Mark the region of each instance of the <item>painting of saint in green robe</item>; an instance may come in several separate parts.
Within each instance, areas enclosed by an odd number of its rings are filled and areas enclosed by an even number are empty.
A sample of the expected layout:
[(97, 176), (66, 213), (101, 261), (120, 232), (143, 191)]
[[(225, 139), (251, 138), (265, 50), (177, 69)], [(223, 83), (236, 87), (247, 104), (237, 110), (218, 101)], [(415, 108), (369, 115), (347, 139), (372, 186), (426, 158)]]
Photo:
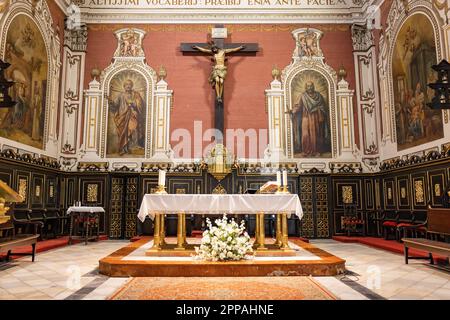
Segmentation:
[(146, 103), (146, 82), (143, 76), (135, 71), (123, 71), (113, 77), (110, 87), (110, 94), (108, 100), (108, 122), (107, 157), (143, 157), (145, 148), (146, 116), (147, 112)]

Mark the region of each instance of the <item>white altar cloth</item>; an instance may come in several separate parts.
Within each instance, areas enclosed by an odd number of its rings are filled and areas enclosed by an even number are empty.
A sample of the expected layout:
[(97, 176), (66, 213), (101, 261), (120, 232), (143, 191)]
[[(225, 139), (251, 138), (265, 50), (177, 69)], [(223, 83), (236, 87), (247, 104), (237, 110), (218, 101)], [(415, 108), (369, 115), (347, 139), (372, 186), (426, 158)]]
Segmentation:
[(141, 205), (138, 215), (138, 218), (143, 222), (148, 215), (153, 220), (156, 213), (173, 214), (179, 213), (196, 214), (202, 214), (206, 215), (211, 214), (254, 214), (263, 212), (267, 214), (278, 214), (285, 213), (289, 216), (294, 213), (300, 220), (303, 215), (303, 210), (298, 195), (294, 194), (235, 194), (229, 195), (207, 194), (146, 194), (143, 199)]
[(71, 214), (72, 212), (89, 213), (105, 213), (105, 212), (104, 208), (100, 207), (96, 207), (80, 206), (72, 206), (68, 208), (67, 213), (67, 214)]

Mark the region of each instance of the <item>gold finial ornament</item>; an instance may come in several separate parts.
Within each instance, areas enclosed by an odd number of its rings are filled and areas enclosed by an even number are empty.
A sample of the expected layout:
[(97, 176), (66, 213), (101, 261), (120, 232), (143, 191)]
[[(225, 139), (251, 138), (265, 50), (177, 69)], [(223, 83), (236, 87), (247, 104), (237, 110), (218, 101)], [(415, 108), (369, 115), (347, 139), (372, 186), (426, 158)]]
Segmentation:
[(96, 65), (91, 71), (91, 76), (93, 80), (98, 80), (99, 75), (100, 77), (101, 72), (97, 67)]
[(274, 80), (279, 80), (281, 73), (281, 72), (276, 65), (275, 65), (272, 70), (272, 76)]
[(164, 66), (162, 65), (161, 64), (158, 74), (160, 79), (163, 80), (166, 78), (167, 74), (167, 72)]
[(341, 66), (338, 72), (339, 80), (341, 80), (346, 79), (347, 75), (347, 72), (342, 63)]

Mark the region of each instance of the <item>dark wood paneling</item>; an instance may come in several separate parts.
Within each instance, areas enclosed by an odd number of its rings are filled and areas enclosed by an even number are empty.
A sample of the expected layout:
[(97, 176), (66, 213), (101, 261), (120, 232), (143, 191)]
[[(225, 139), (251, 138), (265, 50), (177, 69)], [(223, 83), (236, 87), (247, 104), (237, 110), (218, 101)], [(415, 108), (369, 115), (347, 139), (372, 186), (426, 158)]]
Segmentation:
[(410, 181), (410, 176), (408, 175), (403, 175), (396, 178), (397, 184), (397, 197), (398, 209), (401, 210), (410, 210), (411, 208), (411, 202)]
[(428, 177), (430, 192), (430, 201), (432, 206), (437, 207), (442, 207), (442, 200), (441, 198), (446, 188), (446, 182), (447, 180), (446, 175), (446, 171), (443, 167), (442, 169), (428, 171)]
[(383, 184), (382, 188), (383, 192), (384, 208), (387, 210), (397, 210), (397, 205), (396, 201), (397, 197), (396, 198), (397, 193), (396, 188), (395, 178), (385, 178), (387, 179), (383, 179)]

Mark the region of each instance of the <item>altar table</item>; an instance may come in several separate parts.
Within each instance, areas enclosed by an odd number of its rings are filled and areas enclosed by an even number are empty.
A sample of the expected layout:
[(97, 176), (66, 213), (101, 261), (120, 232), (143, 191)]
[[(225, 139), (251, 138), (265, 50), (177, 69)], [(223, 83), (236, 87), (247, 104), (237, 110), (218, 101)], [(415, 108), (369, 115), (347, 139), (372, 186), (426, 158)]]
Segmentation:
[(300, 220), (303, 215), (303, 210), (298, 195), (286, 193), (279, 194), (235, 194), (229, 195), (207, 194), (145, 194), (137, 217), (143, 222), (147, 215), (155, 221), (154, 236), (154, 250), (158, 250), (165, 244), (164, 217), (165, 214), (178, 214), (177, 243), (176, 249), (183, 250), (187, 244), (186, 239), (185, 214), (217, 215), (220, 214), (256, 214), (256, 237), (255, 246), (258, 250), (262, 250), (266, 249), (264, 243), (265, 238), (264, 223), (264, 214), (277, 214), (277, 236), (276, 244), (282, 249), (288, 249), (288, 242), (287, 219), (294, 213)]

